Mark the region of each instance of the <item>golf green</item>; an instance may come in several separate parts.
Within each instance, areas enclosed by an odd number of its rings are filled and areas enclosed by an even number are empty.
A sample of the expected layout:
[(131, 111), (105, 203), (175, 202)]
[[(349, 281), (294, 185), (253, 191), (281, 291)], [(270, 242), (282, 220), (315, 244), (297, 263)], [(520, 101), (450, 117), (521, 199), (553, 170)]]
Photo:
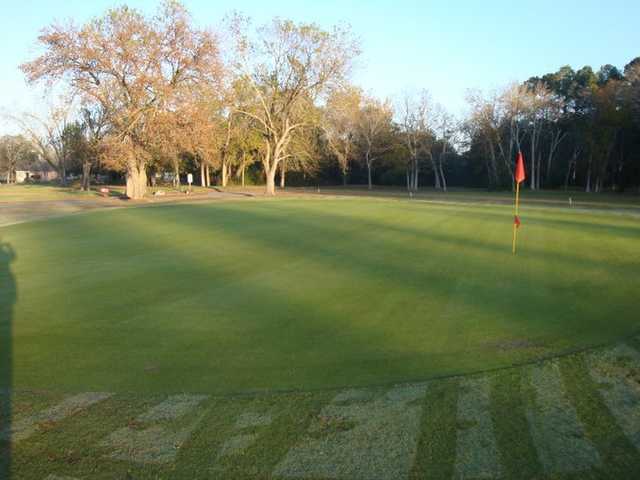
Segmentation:
[(339, 199), (288, 199), (180, 204), (93, 212), (0, 228), (1, 258), (0, 335), (10, 339), (11, 384), (16, 388), (78, 391), (231, 393), (261, 390), (308, 389), (401, 382), (489, 369), (615, 340), (635, 332), (638, 326), (638, 293), (640, 289), (640, 220), (629, 216), (596, 214), (555, 208), (523, 208), (517, 256), (511, 255), (511, 210), (507, 206), (442, 204), (404, 200), (343, 198)]

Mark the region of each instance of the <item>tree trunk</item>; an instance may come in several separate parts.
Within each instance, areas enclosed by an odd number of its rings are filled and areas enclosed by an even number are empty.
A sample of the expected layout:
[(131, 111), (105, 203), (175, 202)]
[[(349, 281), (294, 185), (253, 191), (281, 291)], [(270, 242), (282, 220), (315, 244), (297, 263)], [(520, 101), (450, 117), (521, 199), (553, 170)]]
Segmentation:
[(531, 160), (530, 158), (531, 169), (530, 190), (536, 190), (536, 174), (537, 170), (536, 168), (535, 145), (535, 131), (533, 131), (531, 139)]
[(83, 162), (82, 168), (82, 172), (81, 189), (84, 191), (89, 191), (90, 187), (90, 183), (91, 163), (89, 162)]
[(434, 171), (434, 185), (436, 189), (440, 190), (441, 188), (441, 181), (438, 169), (435, 160), (431, 154), (430, 158), (431, 158), (432, 167)]
[(61, 165), (59, 171), (60, 180), (62, 185), (66, 185), (67, 183), (66, 173), (66, 169), (64, 165)]
[(367, 165), (368, 183), (368, 189), (371, 190), (372, 190), (372, 180), (371, 163), (368, 159), (366, 163)]
[(585, 188), (585, 192), (591, 192), (591, 170), (592, 158), (592, 154), (590, 154), (588, 165), (587, 175)]
[(272, 168), (270, 169), (265, 169), (266, 185), (266, 194), (269, 195), (274, 196), (275, 194), (275, 184), (276, 168)]
[(438, 166), (439, 167), (439, 171), (441, 178), (441, 182), (442, 190), (446, 192), (447, 190), (447, 185), (444, 173), (443, 171), (442, 162), (440, 162)]
[(286, 168), (286, 160), (282, 160), (281, 164), (280, 179), (280, 188), (285, 188)]
[(552, 164), (553, 160), (556, 151), (558, 147), (564, 138), (566, 134), (561, 134), (561, 131), (556, 131), (552, 139), (547, 160), (546, 183), (548, 186), (551, 182)]
[(211, 185), (210, 171), (210, 167), (207, 163), (205, 166), (206, 182), (206, 187), (210, 187)]
[(241, 184), (243, 188), (245, 185), (245, 171), (246, 167), (243, 161), (241, 172)]
[(223, 160), (222, 163), (221, 173), (222, 179), (222, 187), (226, 187), (228, 182), (228, 169), (226, 161), (227, 160)]
[(175, 188), (179, 188), (181, 184), (180, 182), (179, 163), (175, 162), (174, 163), (173, 165), (174, 169), (174, 175), (173, 184)]
[(490, 160), (488, 168), (488, 172), (489, 189), (495, 188), (498, 184), (498, 178), (496, 157), (495, 148), (492, 141), (487, 141), (490, 152)]
[(147, 183), (147, 178), (145, 166), (144, 164), (138, 164), (134, 161), (131, 161), (127, 167), (126, 178), (126, 188), (125, 193), (128, 198), (133, 199), (142, 199), (145, 195)]
[(571, 172), (572, 166), (572, 161), (569, 162), (569, 163), (565, 177), (564, 185), (564, 189), (565, 191), (568, 190), (568, 186)]
[(204, 164), (202, 161), (200, 164), (200, 173), (201, 185), (202, 187), (206, 187), (205, 169)]

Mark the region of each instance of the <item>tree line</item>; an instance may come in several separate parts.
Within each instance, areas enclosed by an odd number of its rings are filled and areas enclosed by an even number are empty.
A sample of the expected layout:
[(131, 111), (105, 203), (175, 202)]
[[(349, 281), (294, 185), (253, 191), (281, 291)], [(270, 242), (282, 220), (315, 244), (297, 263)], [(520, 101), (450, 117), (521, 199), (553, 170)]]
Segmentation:
[(496, 188), (511, 184), (513, 176), (513, 155), (515, 150), (522, 150), (528, 158), (528, 184), (531, 189), (550, 188), (581, 188), (588, 192), (600, 192), (606, 189), (615, 191), (636, 188), (640, 185), (640, 56), (625, 65), (623, 72), (611, 65), (604, 65), (596, 73), (589, 65), (575, 71), (569, 66), (561, 67), (558, 71), (529, 79), (522, 84), (513, 84), (497, 93), (486, 95), (477, 92), (469, 94), (471, 113), (466, 125), (469, 142), (468, 158), (480, 164), (488, 185)]
[(44, 28), (38, 40), (42, 53), (21, 66), (28, 82), (43, 84), (64, 92), (46, 115), (13, 115), (23, 135), (0, 137), (0, 167), (10, 183), (19, 164), (46, 163), (64, 183), (69, 171), (80, 172), (82, 188), (88, 189), (93, 172), (100, 171), (124, 177), (127, 197), (140, 199), (159, 175), (168, 173), (177, 187), (184, 172), (194, 172), (201, 185), (254, 182), (265, 183), (268, 195), (276, 193), (276, 183), (353, 183), (402, 185), (412, 192), (427, 184), (444, 191), (449, 185), (511, 189), (515, 154), (520, 149), (526, 154), (529, 188), (582, 188), (587, 191), (626, 190), (640, 186), (640, 56), (621, 70), (607, 64), (595, 73), (589, 66), (576, 71), (568, 67), (490, 93), (473, 91), (468, 93), (469, 114), (460, 120), (432, 100), (427, 91), (408, 92), (393, 101), (377, 98), (352, 83), (349, 77), (361, 48), (347, 25), (329, 28), (277, 18), (257, 28), (242, 14), (229, 15), (217, 30), (196, 27), (188, 11), (177, 1), (165, 1), (152, 16), (125, 6), (112, 9), (85, 24), (56, 23)]

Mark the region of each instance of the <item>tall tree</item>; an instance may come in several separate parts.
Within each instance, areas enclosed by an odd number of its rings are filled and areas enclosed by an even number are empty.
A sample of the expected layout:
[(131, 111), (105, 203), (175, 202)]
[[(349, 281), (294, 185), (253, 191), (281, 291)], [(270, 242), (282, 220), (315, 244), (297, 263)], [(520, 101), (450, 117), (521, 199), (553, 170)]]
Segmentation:
[(440, 187), (443, 191), (447, 191), (447, 183), (444, 171), (444, 166), (447, 156), (451, 153), (451, 148), (455, 142), (460, 131), (460, 127), (456, 122), (455, 118), (441, 105), (437, 105), (434, 114), (434, 130), (439, 146), (439, 150), (437, 155), (433, 155), (435, 158), (435, 175), (439, 175), (440, 179)]
[(417, 191), (419, 187), (419, 173), (420, 159), (425, 155), (429, 157), (433, 166), (436, 190), (441, 188), (441, 177), (431, 150), (434, 138), (430, 126), (432, 112), (431, 99), (427, 91), (422, 89), (417, 95), (405, 94), (400, 104), (401, 131), (404, 141), (404, 145), (409, 155), (409, 160), (407, 164), (407, 187), (409, 191)]
[(0, 171), (5, 172), (6, 184), (16, 183), (16, 171), (21, 165), (32, 158), (35, 153), (34, 148), (31, 142), (21, 135), (6, 135), (0, 138)]
[(389, 102), (379, 100), (373, 97), (366, 97), (358, 117), (358, 136), (361, 150), (363, 154), (363, 158), (367, 171), (368, 189), (371, 190), (373, 185), (372, 180), (372, 170), (374, 161), (394, 146), (389, 140), (392, 129), (393, 110)]
[(22, 131), (24, 136), (28, 139), (37, 151), (40, 158), (44, 161), (56, 172), (61, 183), (66, 185), (67, 175), (67, 170), (71, 155), (68, 142), (65, 142), (65, 131), (72, 122), (69, 120), (71, 107), (67, 104), (61, 103), (60, 105), (50, 107), (46, 114), (42, 116), (28, 113), (18, 117), (12, 117)]
[(97, 163), (102, 151), (102, 142), (104, 138), (108, 133), (108, 117), (103, 107), (99, 104), (91, 104), (82, 108), (81, 113), (83, 131), (86, 143), (86, 153), (82, 158), (82, 168), (81, 189), (88, 191), (90, 188), (90, 182), (92, 170)]
[(296, 23), (289, 20), (277, 19), (258, 30), (258, 38), (249, 37), (243, 28), (242, 21), (235, 21), (234, 26), (239, 56), (236, 67), (239, 76), (250, 85), (256, 100), (249, 109), (241, 109), (237, 111), (254, 119), (264, 139), (264, 151), (262, 163), (266, 179), (266, 194), (275, 195), (275, 178), (279, 165), (290, 155), (288, 151), (294, 132), (318, 120), (309, 116), (313, 105), (333, 87), (344, 81), (350, 69), (353, 58), (359, 53), (359, 49), (349, 30), (338, 26), (327, 32), (314, 24)]
[(363, 95), (361, 89), (349, 85), (332, 91), (326, 103), (322, 121), (322, 127), (328, 147), (337, 160), (342, 176), (343, 185), (347, 185), (350, 164), (354, 157), (357, 137), (358, 114), (359, 116)]
[(159, 112), (171, 110), (184, 92), (201, 83), (214, 83), (218, 81), (221, 69), (216, 39), (210, 31), (195, 28), (186, 9), (176, 1), (166, 1), (156, 16), (147, 17), (135, 10), (125, 6), (114, 9), (82, 26), (54, 24), (44, 30), (38, 39), (45, 50), (43, 54), (21, 66), (29, 81), (65, 81), (70, 88), (70, 94), (80, 96), (85, 103), (98, 103), (109, 116), (111, 143), (112, 165), (124, 169), (127, 181), (126, 192), (130, 198), (141, 198), (145, 193), (147, 178), (146, 170), (156, 138), (156, 122)]

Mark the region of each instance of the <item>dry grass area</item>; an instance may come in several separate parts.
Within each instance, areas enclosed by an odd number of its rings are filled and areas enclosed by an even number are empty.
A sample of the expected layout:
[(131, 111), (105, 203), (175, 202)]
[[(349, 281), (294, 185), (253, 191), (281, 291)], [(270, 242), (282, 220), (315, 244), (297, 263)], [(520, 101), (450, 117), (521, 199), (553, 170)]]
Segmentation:
[[(120, 186), (109, 186), (110, 193), (107, 197), (99, 193), (98, 186), (89, 192), (82, 192), (78, 188), (43, 185), (0, 185), (0, 227), (42, 219), (73, 214), (100, 209), (120, 208), (162, 203), (185, 201), (194, 201), (250, 198), (264, 195), (264, 189), (260, 187), (244, 189), (229, 189), (194, 187), (187, 195), (185, 186), (182, 190), (169, 187), (156, 187), (150, 188), (147, 198), (137, 201), (128, 200), (124, 196), (124, 188)], [(157, 191), (161, 191), (162, 195), (155, 195)]]
[(435, 380), (425, 383), (316, 392), (223, 396), (195, 394), (145, 395), (94, 393), (58, 394), (42, 391), (0, 391), (0, 401), (12, 402), (14, 422), (8, 430), (0, 430), (0, 448), (11, 446), (11, 463), (7, 471), (12, 479), (196, 479), (205, 478), (301, 480), (305, 479), (370, 480), (466, 479), (487, 478), (517, 479), (530, 478), (554, 480), (636, 478), (640, 468), (638, 445), (638, 383), (631, 373), (639, 368), (638, 338), (626, 343), (524, 367), (464, 377)]

